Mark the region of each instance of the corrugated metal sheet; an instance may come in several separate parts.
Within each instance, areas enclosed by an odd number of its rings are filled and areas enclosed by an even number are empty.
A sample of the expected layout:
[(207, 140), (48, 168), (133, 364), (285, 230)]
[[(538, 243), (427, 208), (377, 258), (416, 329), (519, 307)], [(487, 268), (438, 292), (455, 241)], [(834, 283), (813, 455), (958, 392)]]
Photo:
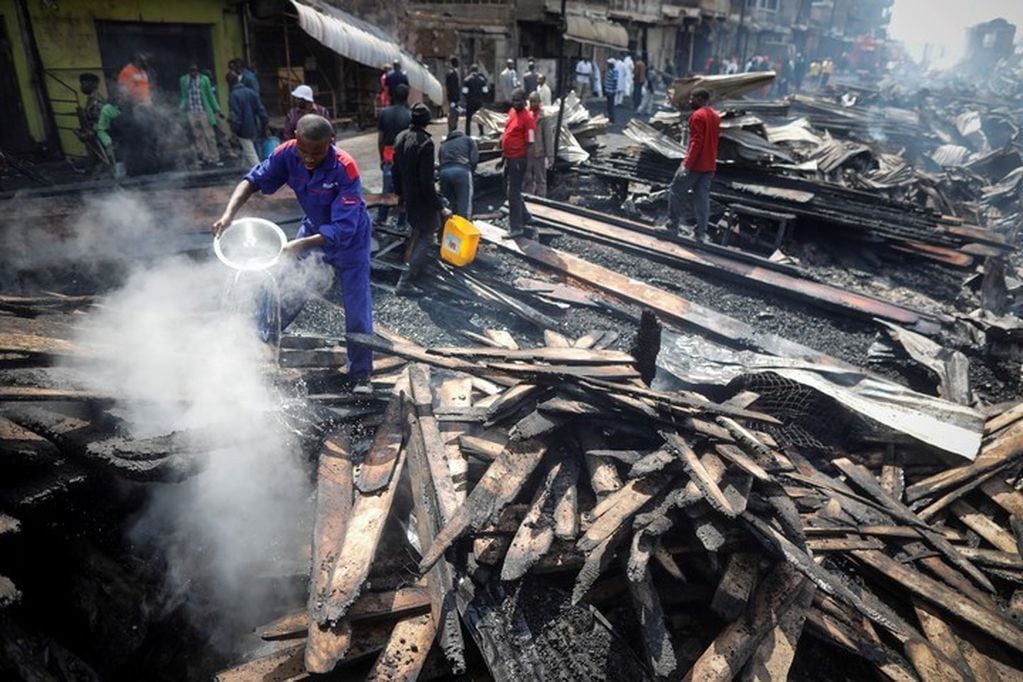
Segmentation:
[(404, 50), (387, 34), (377, 27), (341, 10), (316, 0), (290, 0), (298, 13), (299, 25), (308, 35), (338, 54), (361, 64), (378, 68), (395, 60), (401, 60), (411, 86), (421, 91), (435, 103), (443, 102), (443, 93), (441, 84), (426, 67), (418, 63), (413, 56)]
[(567, 14), (565, 38), (571, 40), (582, 43), (615, 48), (628, 49), (628, 34), (626, 29), (622, 26), (601, 18), (570, 14)]

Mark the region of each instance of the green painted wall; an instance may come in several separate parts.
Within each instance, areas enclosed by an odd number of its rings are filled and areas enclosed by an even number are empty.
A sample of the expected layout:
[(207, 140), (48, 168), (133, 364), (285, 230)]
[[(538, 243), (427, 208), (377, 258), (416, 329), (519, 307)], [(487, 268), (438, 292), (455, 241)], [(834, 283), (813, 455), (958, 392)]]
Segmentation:
[(45, 139), (45, 130), (44, 123), (37, 98), (34, 93), (34, 84), (29, 69), (26, 53), (26, 46), (22, 38), (18, 15), (13, 0), (0, 0), (0, 13), (4, 18), (8, 38), (11, 43), (13, 60), (22, 103), (30, 133), (35, 141), (40, 142)]
[[(242, 21), (235, 2), (208, 0), (27, 0), (28, 8), (38, 50), (43, 67), (77, 90), (79, 73), (86, 70), (98, 70), (102, 65), (95, 23), (98, 19), (108, 21), (189, 23), (210, 25), (215, 72), (221, 77), (227, 72), (229, 59), (244, 54)], [(75, 105), (58, 101), (72, 98), (72, 93), (48, 76), (44, 85), (58, 125), (74, 127), (77, 119), (59, 113), (73, 113)], [(72, 132), (61, 130), (59, 134), (61, 149), (66, 155), (83, 155), (84, 148)], [(27, 111), (34, 99), (31, 95), (31, 83), (26, 69), (25, 76), (18, 74)], [(30, 123), (33, 135), (43, 136), (43, 126), (39, 111), (34, 111)], [(0, 0), (0, 11), (7, 15), (7, 6), (12, 5), (10, 16), (14, 17), (12, 0)], [(224, 108), (227, 104), (227, 87), (218, 87), (218, 95)]]

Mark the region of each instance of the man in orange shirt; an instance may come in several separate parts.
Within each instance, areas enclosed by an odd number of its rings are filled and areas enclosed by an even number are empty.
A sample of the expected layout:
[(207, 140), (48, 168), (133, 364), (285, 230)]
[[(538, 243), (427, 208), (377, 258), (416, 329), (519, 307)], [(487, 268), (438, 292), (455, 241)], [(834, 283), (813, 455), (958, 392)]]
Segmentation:
[(676, 173), (670, 186), (669, 203), (669, 231), (678, 231), (683, 205), (689, 200), (688, 193), (692, 190), (692, 204), (696, 219), (695, 237), (702, 242), (706, 242), (710, 203), (710, 187), (715, 172), (720, 130), (720, 115), (709, 106), (710, 92), (699, 87), (691, 92), (689, 104), (693, 112), (689, 119), (689, 143), (685, 159)]
[(118, 85), (123, 91), (128, 93), (134, 102), (140, 104), (152, 104), (151, 99), (147, 56), (141, 53), (134, 53), (131, 63), (123, 67), (118, 76)]
[(529, 154), (535, 142), (536, 122), (530, 111), (526, 109), (526, 95), (524, 89), (517, 87), (511, 93), (511, 108), (508, 113), (505, 129), (501, 140), (502, 158), (506, 191), (509, 208), (509, 236), (514, 237), (523, 234), (524, 230), (525, 207), (522, 194)]

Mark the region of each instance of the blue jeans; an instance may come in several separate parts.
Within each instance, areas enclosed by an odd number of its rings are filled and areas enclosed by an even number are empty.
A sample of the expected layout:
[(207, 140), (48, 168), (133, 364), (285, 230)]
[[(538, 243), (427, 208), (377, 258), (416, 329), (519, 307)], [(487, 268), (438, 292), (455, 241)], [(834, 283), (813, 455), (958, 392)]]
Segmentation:
[(710, 190), (714, 172), (700, 172), (689, 170), (681, 165), (674, 177), (670, 186), (669, 201), (669, 222), (672, 229), (677, 229), (682, 218), (684, 205), (690, 202), (688, 191), (692, 190), (692, 207), (696, 222), (696, 237), (706, 236), (710, 209)]
[(450, 164), (441, 167), (439, 171), (440, 190), (443, 197), (447, 199), (450, 205), (449, 207), (455, 214), (468, 219), (472, 218), (473, 180), (472, 171), (466, 166), (458, 164)]
[[(392, 168), (393, 164), (389, 163), (384, 163), (381, 167), (384, 193), (394, 193), (394, 186)], [(389, 206), (382, 206), (378, 208), (377, 217), (377, 222), (381, 223), (386, 222), (389, 216)], [(398, 219), (397, 223), (398, 227), (404, 227), (407, 222), (405, 211), (403, 211), (398, 213)]]

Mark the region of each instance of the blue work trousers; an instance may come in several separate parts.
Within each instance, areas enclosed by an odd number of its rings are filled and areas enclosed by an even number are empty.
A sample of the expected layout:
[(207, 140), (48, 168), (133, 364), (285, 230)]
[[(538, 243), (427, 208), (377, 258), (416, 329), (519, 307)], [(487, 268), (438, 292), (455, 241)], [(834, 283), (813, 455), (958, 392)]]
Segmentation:
[(669, 195), (669, 220), (672, 228), (677, 229), (683, 216), (683, 211), (689, 200), (689, 192), (692, 191), (692, 210), (696, 220), (696, 236), (702, 238), (706, 236), (710, 209), (710, 192), (714, 171), (702, 172), (693, 171), (681, 166), (676, 173), (670, 186)]
[(453, 163), (442, 166), (439, 171), (440, 188), (442, 196), (448, 200), (450, 208), (455, 214), (470, 220), (472, 216), (473, 188), (473, 175), (468, 166)]
[[(393, 164), (389, 163), (384, 163), (381, 167), (383, 187), (383, 192), (389, 194), (395, 192), (392, 169)], [(389, 216), (389, 206), (379, 206), (377, 214), (377, 222), (382, 223), (386, 222)], [(404, 227), (407, 223), (406, 213), (403, 210), (398, 213), (397, 227)]]
[[(348, 263), (331, 263), (335, 277), (342, 287), (342, 298), (345, 314), (345, 333), (373, 334), (373, 328), (369, 254), (365, 259)], [(297, 317), (315, 292), (309, 282), (312, 278), (303, 273), (298, 263), (283, 267), (278, 274), (281, 295), (280, 308), (281, 330), (286, 329)], [(347, 347), (347, 372), (351, 381), (367, 380), (372, 372), (372, 350), (365, 346), (350, 343)], [(270, 340), (276, 332), (276, 324), (271, 328), (270, 322), (273, 318), (270, 310), (271, 298), (266, 294), (260, 306), (260, 330), (264, 340)], [(313, 233), (304, 223), (297, 236), (303, 237)], [(313, 249), (305, 258), (322, 258), (322, 252)], [(302, 283), (295, 286), (295, 281)]]

